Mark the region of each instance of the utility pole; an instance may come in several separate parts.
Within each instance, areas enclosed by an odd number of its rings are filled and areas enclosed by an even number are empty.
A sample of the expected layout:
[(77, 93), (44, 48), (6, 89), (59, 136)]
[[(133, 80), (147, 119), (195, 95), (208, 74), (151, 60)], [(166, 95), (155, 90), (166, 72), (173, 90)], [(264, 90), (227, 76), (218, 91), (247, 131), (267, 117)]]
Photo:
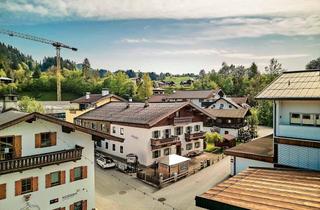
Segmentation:
[(57, 90), (57, 101), (61, 101), (61, 71), (60, 56), (60, 52), (61, 48), (71, 49), (73, 51), (77, 51), (77, 48), (71, 47), (60, 42), (50, 40), (43, 38), (37, 37), (35, 36), (22, 33), (11, 31), (3, 29), (0, 29), (0, 33), (8, 35), (13, 37), (13, 36), (38, 42), (51, 45), (56, 48), (56, 70)]

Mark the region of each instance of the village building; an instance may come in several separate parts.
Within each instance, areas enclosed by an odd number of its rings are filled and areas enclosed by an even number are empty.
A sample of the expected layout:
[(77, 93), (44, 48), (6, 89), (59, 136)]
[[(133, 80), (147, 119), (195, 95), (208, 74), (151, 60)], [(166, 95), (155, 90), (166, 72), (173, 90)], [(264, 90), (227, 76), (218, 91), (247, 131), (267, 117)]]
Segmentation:
[(0, 77), (0, 84), (8, 84), (13, 82), (13, 79), (6, 77)]
[(242, 131), (248, 130), (247, 122), (246, 121), (246, 117), (250, 115), (250, 107), (247, 103), (248, 97), (232, 97), (228, 96), (220, 89), (215, 90), (184, 91), (175, 91), (174, 93), (166, 95), (164, 94), (154, 94), (149, 100), (150, 103), (163, 102), (180, 102), (189, 101), (198, 106), (204, 109), (211, 114), (214, 118), (207, 120), (204, 125), (206, 131), (212, 131), (220, 133), (222, 135), (230, 134), (238, 138)]
[(110, 94), (109, 90), (104, 88), (101, 93), (102, 94), (92, 94), (89, 92), (86, 93), (86, 95), (72, 101), (71, 100), (71, 104), (72, 108), (66, 111), (66, 113), (65, 120), (72, 123), (74, 122), (74, 118), (80, 115), (98, 107), (113, 101), (126, 101), (126, 100), (120, 97), (113, 94)]
[(113, 102), (104, 105), (75, 118), (75, 123), (79, 125), (117, 136), (123, 140), (116, 141), (107, 138), (106, 140), (97, 142), (97, 150), (120, 158), (125, 159), (128, 154), (133, 154), (137, 156), (139, 163), (146, 166), (150, 166), (162, 158), (171, 154), (175, 154), (184, 156), (191, 152), (202, 152), (204, 147), (203, 138), (204, 140), (203, 123), (204, 120), (212, 117), (206, 111), (189, 102), (165, 103), (138, 103)]
[(66, 120), (66, 112), (70, 110), (74, 110), (78, 108), (79, 106), (76, 104), (69, 101), (37, 101), (43, 106), (44, 110), (44, 113), (51, 116), (55, 117), (62, 120)]
[[(320, 179), (320, 128), (320, 70), (307, 70), (303, 71), (295, 71), (285, 72), (262, 91), (257, 97), (257, 99), (264, 100), (273, 100), (273, 140), (271, 136), (257, 139), (245, 144), (226, 150), (225, 154), (232, 156), (231, 163), (231, 169), (236, 176), (223, 182), (202, 195), (196, 197), (196, 205), (200, 207), (211, 209), (218, 209), (222, 208), (231, 209), (271, 209), (275, 208), (284, 209), (319, 209), (320, 206), (319, 199), (314, 201), (312, 191), (320, 186), (319, 177)], [(246, 185), (250, 180), (255, 182), (255, 185)], [(295, 197), (291, 196), (293, 191)], [(241, 188), (241, 192), (237, 190)]]
[(6, 210), (13, 209), (73, 209), (90, 210), (95, 208), (94, 171), (94, 140), (109, 138), (119, 139), (108, 134), (78, 126), (58, 119), (53, 117), (37, 113), (30, 114), (12, 110), (0, 113), (0, 209)]

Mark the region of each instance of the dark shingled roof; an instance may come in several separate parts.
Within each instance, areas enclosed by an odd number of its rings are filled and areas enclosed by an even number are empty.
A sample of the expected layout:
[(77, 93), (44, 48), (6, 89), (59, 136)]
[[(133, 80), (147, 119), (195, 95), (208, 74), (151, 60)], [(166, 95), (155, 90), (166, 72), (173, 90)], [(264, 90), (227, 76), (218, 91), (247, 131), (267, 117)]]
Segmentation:
[(206, 99), (211, 97), (214, 96), (215, 92), (216, 91), (210, 90), (198, 90), (194, 91), (177, 91), (174, 93), (167, 96), (166, 98), (171, 99)]
[(196, 206), (209, 209), (233, 209), (242, 210), (246, 209), (261, 210), (282, 210), (287, 209), (312, 210), (316, 210), (320, 209), (320, 172), (303, 171), (303, 170), (267, 168), (250, 168), (217, 185), (201, 195), (196, 197)]
[(232, 101), (233, 101), (239, 105), (241, 105), (247, 103), (248, 99), (249, 98), (245, 96), (243, 97), (230, 97)]
[(168, 95), (152, 95), (149, 99), (148, 101), (151, 103), (164, 102), (167, 96)]
[(320, 70), (307, 70), (303, 71), (291, 71), (285, 72), (262, 91), (256, 98), (259, 99), (320, 99)]
[(130, 103), (128, 108), (128, 103), (120, 102), (113, 102), (104, 105), (96, 109), (92, 110), (77, 117), (76, 119), (80, 119), (99, 120), (113, 122), (125, 123), (142, 124), (146, 125), (151, 126), (171, 114), (188, 105), (198, 110), (203, 113), (207, 114), (209, 116), (205, 111), (189, 102), (165, 103), (149, 103), (147, 107), (145, 107), (145, 103)]
[(215, 117), (218, 118), (244, 118), (248, 112), (250, 110), (248, 109), (243, 108), (233, 109), (218, 109), (206, 108), (205, 110), (210, 114)]
[(121, 101), (126, 101), (126, 100), (118, 96), (113, 94), (109, 94), (105, 96), (102, 96), (102, 94), (90, 94), (90, 98), (88, 99), (86, 99), (86, 96), (83, 96), (79, 98), (72, 101), (70, 102), (73, 103), (94, 103), (98, 101), (103, 98), (108, 98), (113, 97), (119, 99)]
[(7, 111), (3, 113), (0, 113), (0, 125), (4, 124), (11, 121), (19, 118), (24, 116), (28, 114), (28, 113), (18, 111), (14, 110), (9, 110), (11, 111)]
[(247, 143), (241, 144), (226, 150), (224, 153), (227, 155), (257, 160), (268, 162), (273, 162), (274, 155), (273, 146), (273, 137), (274, 136), (271, 135), (259, 138), (258, 138)]

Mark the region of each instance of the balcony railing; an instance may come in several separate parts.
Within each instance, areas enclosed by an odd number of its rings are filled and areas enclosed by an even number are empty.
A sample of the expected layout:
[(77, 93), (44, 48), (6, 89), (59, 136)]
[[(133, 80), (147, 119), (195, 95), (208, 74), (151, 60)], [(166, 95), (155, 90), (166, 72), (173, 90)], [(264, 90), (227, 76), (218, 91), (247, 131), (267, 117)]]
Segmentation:
[(185, 135), (185, 141), (190, 142), (188, 141), (197, 140), (205, 137), (205, 132), (200, 131), (202, 132), (192, 133), (191, 134), (187, 133)]
[(66, 162), (80, 160), (82, 155), (82, 151), (83, 147), (76, 146), (76, 148), (67, 150), (62, 150), (60, 151), (41, 154), (29, 156), (22, 157), (9, 160), (4, 160), (0, 161), (0, 174), (5, 174), (9, 173), (22, 171), (31, 169), (36, 168), (40, 168), (44, 166), (52, 165), (61, 163)]
[(192, 121), (193, 117), (174, 117), (174, 123), (175, 125), (180, 124), (185, 124), (192, 123)]
[(181, 142), (178, 136), (174, 136), (170, 137), (161, 139), (151, 139), (151, 145), (152, 149), (157, 149), (173, 145), (180, 145), (181, 143)]

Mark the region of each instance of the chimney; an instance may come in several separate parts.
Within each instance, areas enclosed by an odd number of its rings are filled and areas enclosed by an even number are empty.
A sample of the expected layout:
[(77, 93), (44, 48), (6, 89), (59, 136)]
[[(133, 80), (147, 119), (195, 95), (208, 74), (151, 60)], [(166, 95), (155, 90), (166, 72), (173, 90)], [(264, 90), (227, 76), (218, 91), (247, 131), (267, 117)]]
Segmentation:
[(127, 108), (131, 107), (130, 106), (130, 103), (132, 103), (132, 98), (129, 98), (127, 105), (126, 109)]
[(90, 92), (86, 92), (86, 99), (90, 99)]
[(148, 98), (146, 96), (145, 101), (144, 109), (145, 108), (149, 106)]
[[(2, 101), (3, 107), (2, 112), (4, 112), (10, 109), (18, 109), (18, 108), (17, 102), (18, 96), (14, 94), (7, 94), (3, 95)], [(1, 113), (1, 109), (0, 111)]]
[(103, 88), (102, 91), (102, 96), (110, 95), (109, 94), (109, 90), (107, 88)]

